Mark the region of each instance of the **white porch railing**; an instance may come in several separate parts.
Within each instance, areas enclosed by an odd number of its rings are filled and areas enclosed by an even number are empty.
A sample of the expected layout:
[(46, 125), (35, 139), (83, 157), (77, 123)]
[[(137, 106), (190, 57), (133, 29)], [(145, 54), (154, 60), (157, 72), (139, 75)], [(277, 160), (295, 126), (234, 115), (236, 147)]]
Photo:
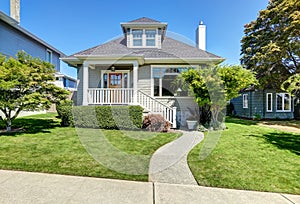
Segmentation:
[(134, 92), (132, 88), (89, 88), (88, 91), (88, 104), (98, 105), (111, 104), (129, 104), (133, 103), (133, 98)]
[[(134, 104), (134, 89), (130, 88), (88, 88), (88, 104), (95, 105), (105, 105), (126, 104)], [(176, 128), (176, 107), (170, 107), (150, 96), (141, 91), (138, 91), (136, 97), (137, 95), (137, 103), (145, 109), (152, 113), (161, 114), (165, 119), (171, 123), (172, 128)]]
[(137, 102), (144, 108), (153, 113), (157, 113), (160, 114), (168, 121), (172, 124), (172, 128), (176, 128), (176, 107), (170, 107), (161, 102), (154, 98), (139, 90), (137, 96)]

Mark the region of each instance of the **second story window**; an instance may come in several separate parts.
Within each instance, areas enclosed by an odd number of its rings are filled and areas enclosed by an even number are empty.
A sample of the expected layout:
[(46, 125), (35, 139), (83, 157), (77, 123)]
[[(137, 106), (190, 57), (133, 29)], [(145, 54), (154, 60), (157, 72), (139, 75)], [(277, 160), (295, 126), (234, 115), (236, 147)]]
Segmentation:
[(156, 37), (155, 39), (156, 35), (156, 30), (145, 30), (146, 38), (146, 46), (156, 46)]
[(136, 30), (132, 30), (133, 42), (133, 46), (143, 46), (143, 30), (139, 29), (134, 29)]
[(157, 45), (156, 40), (157, 30), (155, 29), (133, 29), (131, 30), (132, 38), (132, 46), (135, 47), (156, 47)]
[(47, 50), (46, 53), (46, 61), (50, 63), (52, 63), (52, 51), (51, 50)]

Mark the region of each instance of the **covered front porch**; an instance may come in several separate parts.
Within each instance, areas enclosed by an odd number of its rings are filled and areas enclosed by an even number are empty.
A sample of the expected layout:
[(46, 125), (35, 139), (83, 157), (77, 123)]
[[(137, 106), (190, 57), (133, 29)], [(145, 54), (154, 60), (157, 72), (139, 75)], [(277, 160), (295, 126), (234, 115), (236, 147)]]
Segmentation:
[(78, 97), (78, 105), (121, 105), (138, 105), (137, 99), (138, 85), (138, 69), (139, 65), (137, 61), (126, 61), (128, 60), (110, 61), (104, 60), (102, 61), (85, 61), (82, 66), (82, 69), (80, 69), (78, 74), (82, 76), (79, 82), (79, 88), (82, 88), (81, 94)]

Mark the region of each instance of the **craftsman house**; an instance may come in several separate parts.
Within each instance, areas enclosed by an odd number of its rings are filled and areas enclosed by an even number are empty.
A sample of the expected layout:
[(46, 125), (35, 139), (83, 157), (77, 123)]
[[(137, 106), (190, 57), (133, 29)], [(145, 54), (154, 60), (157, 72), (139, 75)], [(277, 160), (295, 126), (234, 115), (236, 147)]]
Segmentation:
[(193, 98), (174, 83), (175, 78), (182, 72), (190, 68), (221, 63), (224, 59), (205, 50), (205, 33), (206, 27), (201, 21), (196, 32), (197, 47), (192, 46), (167, 36), (167, 23), (161, 22), (148, 18), (143, 17), (129, 22), (121, 23), (121, 27), (123, 32), (123, 36), (98, 46), (85, 50), (61, 59), (77, 69), (78, 79), (77, 105), (140, 105), (147, 111), (151, 113), (161, 113), (171, 124), (174, 129), (177, 125), (179, 121), (181, 125), (185, 125), (186, 116), (188, 116), (187, 107), (196, 107)]

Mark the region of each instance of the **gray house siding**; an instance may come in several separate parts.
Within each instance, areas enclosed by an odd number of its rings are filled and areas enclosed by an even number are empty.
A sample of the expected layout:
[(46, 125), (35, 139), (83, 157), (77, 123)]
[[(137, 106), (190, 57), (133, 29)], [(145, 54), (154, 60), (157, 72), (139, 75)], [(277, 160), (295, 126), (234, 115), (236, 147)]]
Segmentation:
[[(281, 112), (276, 110), (276, 91), (272, 90), (257, 90), (255, 91), (247, 91), (242, 93), (241, 96), (231, 100), (232, 105), (233, 103), (234, 109), (234, 113), (236, 116), (248, 118), (254, 119), (252, 118), (274, 119), (293, 119), (294, 117), (294, 113), (293, 115), (294, 109), (293, 100), (292, 98), (291, 107), (291, 111), (285, 112)], [(267, 106), (266, 101), (267, 93), (271, 93), (272, 95), (272, 111), (267, 112)], [(248, 95), (248, 108), (243, 108), (243, 97), (244, 93)]]
[(138, 72), (138, 89), (142, 90), (145, 93), (149, 95), (151, 95), (151, 69), (150, 65), (146, 66), (143, 66), (139, 67)]
[(15, 57), (18, 51), (23, 50), (32, 56), (40, 58), (42, 60), (46, 60), (47, 53), (47, 49), (51, 51), (52, 53), (52, 60), (51, 62), (55, 67), (57, 71), (60, 71), (60, 58), (59, 60), (60, 55), (53, 50), (47, 47), (28, 36), (16, 29), (12, 27), (8, 24), (0, 20), (0, 52), (7, 56), (10, 56)]

